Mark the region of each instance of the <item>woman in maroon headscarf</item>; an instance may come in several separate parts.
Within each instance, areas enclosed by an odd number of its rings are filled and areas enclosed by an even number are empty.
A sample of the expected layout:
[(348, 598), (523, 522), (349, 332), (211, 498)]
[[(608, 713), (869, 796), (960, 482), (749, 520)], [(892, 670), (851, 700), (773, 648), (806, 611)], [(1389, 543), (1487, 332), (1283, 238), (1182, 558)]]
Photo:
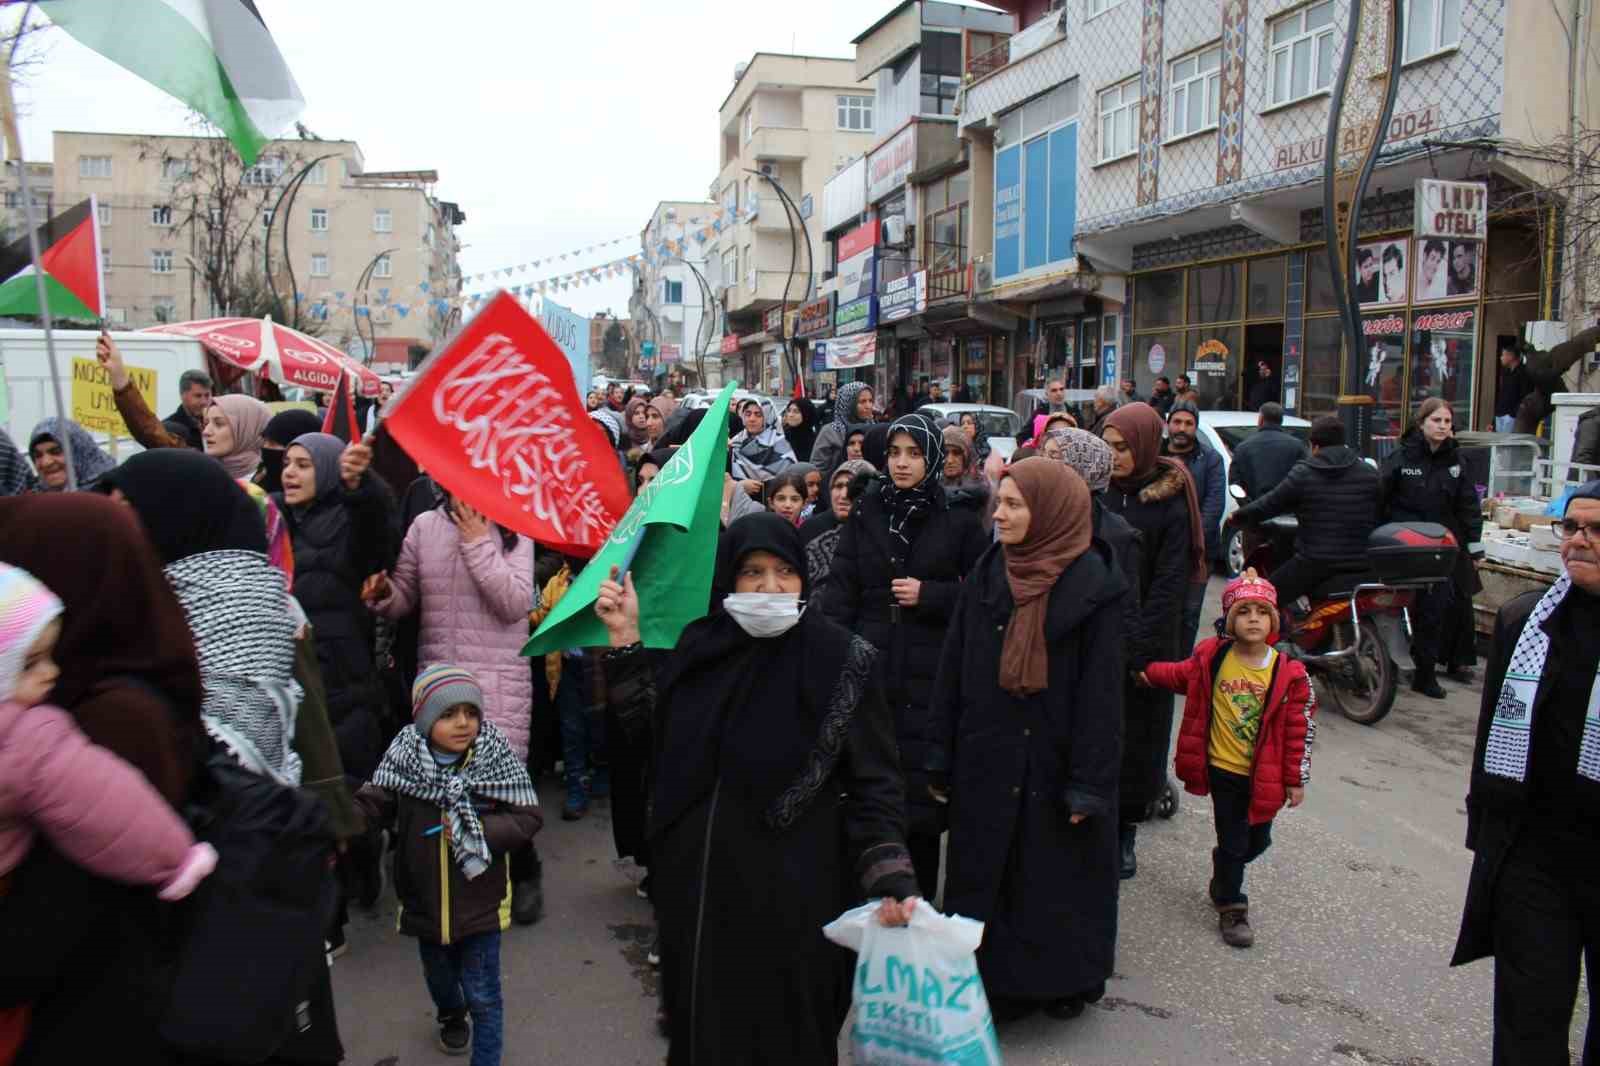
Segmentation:
[[(49, 587), (64, 602), (63, 628), (54, 656), (62, 672), (49, 700), (71, 713), (88, 738), (136, 766), (176, 808), (187, 798), (203, 738), (200, 720), (202, 689), (193, 642), (184, 614), (132, 509), (95, 494), (22, 497), (0, 502), (0, 561), (24, 568)], [(41, 844), (13, 874), (9, 894), (0, 893), (0, 1007), (32, 1001), (30, 1029), (17, 1063), (111, 1062), (164, 1063), (170, 1058), (155, 1034), (167, 998), (158, 978), (161, 960), (172, 950), (174, 932), (152, 893), (90, 877)]]
[(1126, 707), (1121, 792), (1121, 875), (1125, 880), (1136, 874), (1135, 831), (1165, 787), (1173, 712), (1171, 693), (1137, 686), (1132, 677), (1149, 663), (1185, 657), (1189, 649), (1179, 647), (1183, 601), (1190, 583), (1206, 581), (1204, 539), (1193, 481), (1180, 460), (1160, 456), (1163, 422), (1156, 410), (1142, 402), (1125, 405), (1108, 416), (1101, 436), (1114, 452), (1111, 483), (1101, 500), (1141, 533), (1139, 625), (1128, 637), (1124, 703)]

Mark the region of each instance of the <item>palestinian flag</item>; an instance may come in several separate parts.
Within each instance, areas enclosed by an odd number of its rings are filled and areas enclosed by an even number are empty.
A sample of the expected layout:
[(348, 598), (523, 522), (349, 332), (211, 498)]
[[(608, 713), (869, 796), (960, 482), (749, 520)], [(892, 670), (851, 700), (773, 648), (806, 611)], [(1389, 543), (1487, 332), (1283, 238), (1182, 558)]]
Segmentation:
[(338, 386), (329, 401), (322, 428), (323, 433), (330, 434), (348, 443), (352, 443), (362, 439), (354, 404), (349, 373), (341, 374)]
[(263, 148), (297, 119), (305, 107), (301, 93), (252, 0), (57, 0), (41, 7), (56, 25), (85, 45), (199, 111), (232, 142), (246, 166), (253, 165)]
[[(105, 303), (97, 199), (91, 197), (62, 214), (48, 220), (37, 231), (48, 306), (52, 318), (97, 322), (105, 316)], [(0, 311), (0, 315), (40, 316), (34, 267), (26, 235), (0, 251)]]

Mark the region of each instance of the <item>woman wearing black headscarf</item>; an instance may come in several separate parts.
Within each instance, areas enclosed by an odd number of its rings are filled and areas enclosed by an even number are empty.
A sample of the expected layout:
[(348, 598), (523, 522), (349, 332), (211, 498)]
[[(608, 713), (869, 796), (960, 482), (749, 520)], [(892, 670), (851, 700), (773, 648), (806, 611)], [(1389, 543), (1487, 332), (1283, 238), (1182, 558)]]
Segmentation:
[(1055, 1018), (1072, 1018), (1101, 997), (1112, 970), (1117, 924), (1117, 810), (1122, 712), (1115, 665), (1123, 657), (1122, 605), (1128, 589), (1111, 547), (1095, 536), (1089, 489), (1076, 473), (1054, 460), (1030, 457), (1012, 466), (996, 491), (996, 545), (989, 549), (961, 591), (936, 689), (931, 768), (940, 787), (949, 791), (951, 831), (944, 908), (986, 923), (977, 958), (986, 991), (998, 1014), (1019, 1015), (1039, 1005)]
[(808, 461), (812, 453), (817, 435), (817, 409), (808, 399), (798, 398), (793, 400), (785, 407), (782, 417), (783, 432), (797, 457)]
[(269, 493), (282, 492), (281, 474), (286, 450), (299, 436), (320, 432), (322, 422), (313, 412), (301, 409), (293, 408), (281, 411), (268, 420), (262, 434), (262, 453), (263, 473), (262, 486)]
[[(687, 626), (672, 653), (653, 662), (639, 645), (638, 602), (631, 583), (603, 582), (596, 609), (610, 632), (613, 648), (602, 664), (625, 722), (656, 722), (656, 767), (650, 819), (653, 891), (661, 931), (663, 996), (671, 1034), (670, 1065), (779, 1066), (836, 1063), (839, 1029), (849, 1009), (852, 956), (824, 940), (820, 928), (862, 898), (914, 896), (915, 886), (903, 841), (903, 787), (895, 762), (893, 729), (878, 681), (877, 655), (869, 644), (803, 607), (808, 585), (798, 530), (777, 515), (757, 514), (737, 521), (722, 538), (717, 575), (718, 604), (709, 616)], [(819, 675), (838, 679), (827, 693), (810, 682)]]
[[(53, 655), (61, 672), (49, 700), (69, 712), (89, 739), (133, 764), (175, 808), (186, 802), (203, 741), (200, 719), (202, 690), (194, 648), (181, 608), (161, 574), (160, 564), (132, 511), (101, 496), (78, 493), (0, 500), (0, 560), (26, 570), (48, 586), (64, 603), (63, 627)], [(173, 929), (152, 893), (90, 877), (41, 843), (12, 875), (10, 893), (0, 900), (0, 1008), (32, 1001), (30, 1032), (17, 1062), (32, 1064), (107, 1062), (171, 1062), (156, 1033), (166, 999), (159, 966), (175, 947)]]
[[(908, 841), (922, 893), (930, 899), (937, 893), (944, 811), (928, 792), (926, 768), (931, 732), (929, 708), (944, 641), (962, 581), (988, 546), (976, 513), (951, 509), (940, 481), (944, 452), (941, 432), (928, 417), (914, 413), (898, 419), (881, 434), (869, 433), (864, 449), (869, 462), (886, 473), (862, 496), (835, 549), (825, 590), (824, 610), (838, 624), (867, 638), (884, 655), (888, 702), (894, 713), (901, 761), (907, 784)], [(876, 460), (880, 437), (887, 442), (886, 455)]]

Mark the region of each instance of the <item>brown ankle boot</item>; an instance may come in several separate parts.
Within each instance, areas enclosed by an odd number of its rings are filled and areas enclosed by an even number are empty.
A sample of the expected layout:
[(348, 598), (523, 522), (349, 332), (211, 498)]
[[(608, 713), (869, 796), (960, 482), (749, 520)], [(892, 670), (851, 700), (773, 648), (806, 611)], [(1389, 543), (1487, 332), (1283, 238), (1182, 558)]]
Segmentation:
[(1244, 904), (1236, 904), (1219, 908), (1219, 927), (1222, 939), (1226, 944), (1238, 948), (1247, 948), (1253, 945), (1253, 933), (1248, 921), (1248, 906)]

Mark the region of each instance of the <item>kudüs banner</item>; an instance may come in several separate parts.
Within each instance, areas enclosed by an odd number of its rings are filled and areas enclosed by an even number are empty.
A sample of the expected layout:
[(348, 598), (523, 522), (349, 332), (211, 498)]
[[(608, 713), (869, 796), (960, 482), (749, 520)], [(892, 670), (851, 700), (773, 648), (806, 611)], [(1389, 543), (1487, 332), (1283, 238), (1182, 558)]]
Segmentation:
[(394, 401), (383, 423), (408, 454), (442, 486), (496, 522), (557, 551), (586, 558), (601, 546), (630, 505), (630, 498), (617, 455), (604, 432), (587, 415), (566, 356), (544, 330), (507, 292), (497, 293), (448, 346), (427, 360)]

